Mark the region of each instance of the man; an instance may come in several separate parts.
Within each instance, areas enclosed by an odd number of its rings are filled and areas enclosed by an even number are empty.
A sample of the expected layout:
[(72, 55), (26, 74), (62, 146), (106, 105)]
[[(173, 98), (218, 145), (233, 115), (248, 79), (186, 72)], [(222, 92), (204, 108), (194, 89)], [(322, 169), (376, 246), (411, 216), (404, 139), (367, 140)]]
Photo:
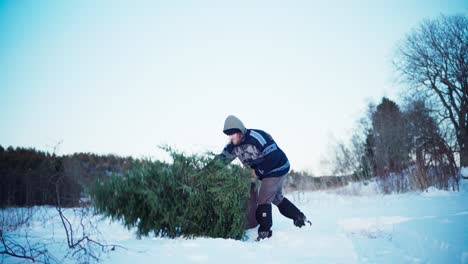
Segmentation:
[(237, 156), (244, 165), (253, 169), (253, 173), (261, 182), (258, 195), (258, 207), (256, 211), (256, 218), (259, 224), (257, 241), (271, 237), (273, 232), (270, 229), (272, 225), (272, 203), (278, 207), (281, 214), (293, 220), (294, 225), (301, 227), (307, 223), (311, 224), (306, 217), (294, 204), (284, 197), (282, 191), (285, 178), (290, 168), (289, 162), (285, 154), (277, 145), (270, 135), (262, 130), (252, 129), (246, 129), (242, 122), (237, 117), (230, 115), (225, 120), (223, 132), (229, 136), (231, 142), (226, 145), (220, 156), (229, 162), (233, 161)]

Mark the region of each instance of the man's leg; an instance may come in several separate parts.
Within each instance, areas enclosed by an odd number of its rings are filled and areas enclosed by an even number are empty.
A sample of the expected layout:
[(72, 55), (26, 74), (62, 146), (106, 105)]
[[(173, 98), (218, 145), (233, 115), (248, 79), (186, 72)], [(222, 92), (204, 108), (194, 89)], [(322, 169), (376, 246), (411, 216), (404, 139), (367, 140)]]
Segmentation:
[(278, 206), (284, 198), (283, 191), (283, 187), (286, 176), (281, 176), (283, 177), (279, 177), (280, 181), (281, 179), (279, 188), (272, 201), (272, 203)]
[(282, 192), (284, 180), (286, 176), (282, 176), (281, 179), (281, 183), (280, 188), (275, 197), (274, 198), (273, 202), (278, 208), (281, 214), (288, 218), (292, 219), (295, 225), (299, 227), (303, 226), (307, 223), (311, 224), (311, 222), (307, 220), (306, 216), (296, 207), (293, 203), (283, 196)]
[(277, 205), (281, 214), (288, 218), (292, 219), (295, 226), (301, 227), (308, 223), (311, 225), (311, 223), (301, 211), (290, 201), (286, 198), (282, 198), (284, 199)]
[(257, 241), (266, 238), (271, 237), (272, 233), (270, 229), (272, 225), (272, 210), (271, 203), (274, 201), (278, 194), (278, 192), (281, 192), (282, 182), (282, 177), (274, 177), (270, 178), (264, 178), (261, 182), (259, 190), (258, 199), (258, 207), (256, 213), (256, 217), (259, 224), (258, 235)]

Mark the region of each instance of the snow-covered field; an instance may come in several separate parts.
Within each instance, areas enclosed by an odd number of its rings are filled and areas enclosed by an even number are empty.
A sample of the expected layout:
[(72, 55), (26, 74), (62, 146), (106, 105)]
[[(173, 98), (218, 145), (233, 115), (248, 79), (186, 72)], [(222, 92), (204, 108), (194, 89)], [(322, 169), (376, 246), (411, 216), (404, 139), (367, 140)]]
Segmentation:
[[(432, 189), (424, 193), (412, 193), (393, 195), (381, 195), (375, 192), (373, 183), (366, 186), (354, 185), (332, 191), (325, 191), (306, 193), (293, 193), (288, 195), (308, 217), (313, 222), (313, 226), (300, 229), (293, 226), (292, 221), (283, 217), (275, 207), (273, 214), (273, 238), (255, 243), (256, 229), (247, 230), (247, 241), (205, 238), (187, 239), (147, 238), (137, 239), (132, 231), (128, 231), (118, 223), (105, 219), (97, 224), (106, 242), (123, 246), (107, 254), (101, 255), (104, 263), (264, 263), (442, 263), (468, 263), (468, 180), (463, 180), (460, 192), (449, 192)], [(49, 221), (45, 227), (38, 221), (33, 223), (31, 240), (44, 241), (53, 235), (57, 242), (64, 238), (62, 223), (58, 221)], [(61, 259), (64, 254), (64, 247), (56, 244), (50, 246), (49, 251), (61, 261), (72, 262)], [(1, 263), (15, 263), (19, 260), (0, 256)], [(57, 212), (52, 208), (48, 208), (51, 214)]]

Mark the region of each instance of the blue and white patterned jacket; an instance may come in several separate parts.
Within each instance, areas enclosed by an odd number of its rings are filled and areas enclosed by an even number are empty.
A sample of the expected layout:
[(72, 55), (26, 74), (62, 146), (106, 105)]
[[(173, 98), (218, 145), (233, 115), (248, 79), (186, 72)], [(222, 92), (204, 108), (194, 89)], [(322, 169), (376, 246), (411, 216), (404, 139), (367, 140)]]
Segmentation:
[(261, 130), (255, 129), (247, 129), (240, 144), (236, 146), (232, 143), (227, 144), (220, 155), (229, 162), (233, 160), (237, 157), (245, 166), (249, 166), (253, 169), (260, 180), (270, 177), (279, 177), (288, 173), (290, 166), (288, 159), (285, 154), (277, 145), (271, 136), (267, 133)]

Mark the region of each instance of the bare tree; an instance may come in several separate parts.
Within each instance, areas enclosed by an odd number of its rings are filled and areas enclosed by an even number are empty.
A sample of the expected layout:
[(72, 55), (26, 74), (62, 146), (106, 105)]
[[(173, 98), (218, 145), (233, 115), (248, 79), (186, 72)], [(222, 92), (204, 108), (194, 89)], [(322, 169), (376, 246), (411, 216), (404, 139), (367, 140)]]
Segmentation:
[(458, 190), (458, 176), (456, 172), (456, 163), (454, 158), (453, 151), (448, 145), (440, 133), (440, 130), (436, 123), (434, 118), (430, 115), (430, 111), (422, 100), (414, 99), (409, 99), (404, 113), (408, 124), (408, 132), (411, 138), (411, 151), (414, 164), (410, 169), (412, 187), (420, 190), (424, 190), (431, 186), (434, 186), (443, 189), (447, 189)]
[(62, 196), (60, 193), (60, 184), (64, 177), (64, 176), (58, 178), (54, 184), (56, 187), (56, 196), (57, 200), (56, 209), (59, 215), (66, 237), (67, 245), (69, 250), (65, 258), (69, 258), (70, 254), (72, 258), (80, 262), (85, 263), (100, 262), (101, 260), (99, 256), (101, 252), (109, 252), (109, 250), (115, 250), (116, 247), (123, 247), (116, 245), (111, 245), (102, 243), (93, 237), (102, 238), (102, 234), (99, 231), (97, 225), (93, 220), (92, 208), (84, 206), (83, 204), (77, 208), (71, 208), (74, 221), (70, 221), (63, 211), (67, 210), (62, 206)]
[(322, 166), (327, 168), (332, 175), (339, 176), (346, 176), (353, 175), (359, 179), (368, 179), (374, 176), (373, 174), (371, 157), (368, 152), (369, 142), (369, 136), (372, 132), (372, 123), (371, 119), (372, 115), (375, 111), (376, 105), (370, 102), (367, 107), (368, 107), (367, 111), (364, 116), (357, 121), (353, 128), (353, 132), (348, 142), (338, 141), (333, 142), (330, 146), (329, 153), (328, 153), (322, 157), (321, 162)]
[(468, 166), (468, 63), (468, 19), (465, 15), (442, 16), (436, 19), (424, 21), (406, 37), (404, 41), (398, 49), (394, 63), (404, 82), (410, 84), (413, 91), (425, 94), (434, 104), (439, 117), (439, 123), (448, 122), (453, 130), (460, 155), (460, 166)]
[(41, 242), (35, 242), (30, 238), (29, 225), (32, 220), (33, 216), (39, 214), (41, 210), (39, 207), (31, 208), (33, 207), (27, 207), (23, 208), (1, 208), (0, 213), (0, 262), (3, 263), (3, 258), (7, 256), (21, 260), (37, 263), (52, 263), (57, 262), (47, 249), (49, 243)]

